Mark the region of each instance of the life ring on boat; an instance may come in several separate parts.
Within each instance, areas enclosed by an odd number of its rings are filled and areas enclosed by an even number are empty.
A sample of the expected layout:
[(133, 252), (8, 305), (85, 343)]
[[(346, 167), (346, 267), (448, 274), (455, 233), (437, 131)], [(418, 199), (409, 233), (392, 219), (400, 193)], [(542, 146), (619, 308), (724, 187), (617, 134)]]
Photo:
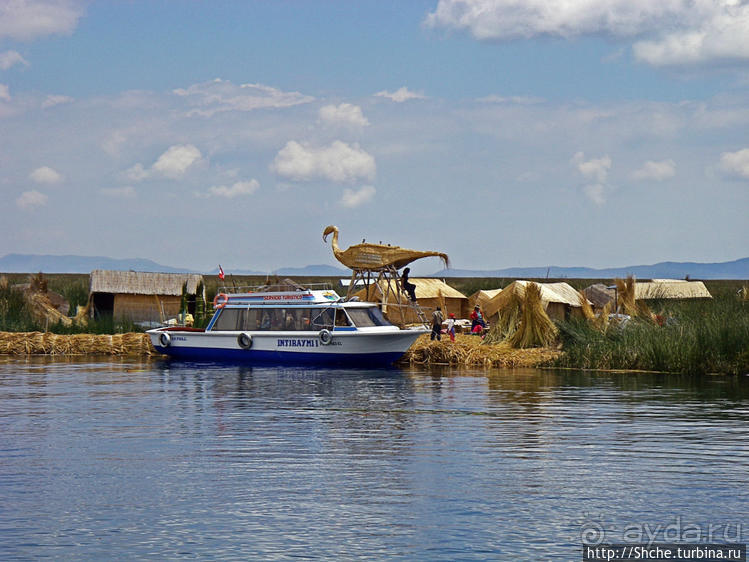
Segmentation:
[(238, 345), (243, 349), (247, 350), (251, 348), (252, 344), (252, 336), (249, 334), (243, 332), (238, 335), (237, 340)]
[(230, 297), (226, 294), (222, 293), (217, 293), (213, 301), (213, 305), (215, 309), (220, 309), (227, 305)]
[(170, 334), (166, 332), (162, 332), (159, 336), (159, 343), (160, 343), (162, 347), (169, 347), (171, 343), (171, 338)]
[(330, 331), (326, 329), (322, 329), (319, 333), (320, 340), (323, 345), (327, 345), (331, 343), (332, 339), (332, 335)]

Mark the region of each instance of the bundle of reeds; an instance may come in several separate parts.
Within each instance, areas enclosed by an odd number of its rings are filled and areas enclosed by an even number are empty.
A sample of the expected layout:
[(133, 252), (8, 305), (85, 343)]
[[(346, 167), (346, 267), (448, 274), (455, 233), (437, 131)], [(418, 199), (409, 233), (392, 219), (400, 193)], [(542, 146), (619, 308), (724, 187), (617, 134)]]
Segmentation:
[(494, 344), (506, 341), (512, 337), (516, 332), (520, 322), (522, 311), (522, 300), (516, 293), (512, 293), (508, 304), (499, 310), (491, 326), (484, 339), (484, 343), (489, 344)]
[(638, 313), (635, 297), (635, 280), (633, 276), (629, 276), (625, 279), (615, 279), (617, 295), (617, 313), (621, 312), (635, 317)]
[(642, 301), (636, 301), (636, 282), (634, 277), (630, 275), (626, 280), (616, 279), (618, 307), (617, 312), (621, 312), (630, 316), (648, 320), (653, 320), (654, 316), (647, 305)]
[(51, 303), (47, 294), (42, 292), (31, 292), (26, 295), (26, 299), (33, 318), (38, 324), (45, 325), (55, 324), (59, 323), (65, 326), (69, 326), (73, 323), (72, 319), (66, 316), (56, 309)]
[(491, 345), (485, 344), (481, 338), (474, 336), (459, 334), (455, 342), (445, 341), (432, 341), (426, 336), (420, 337), (411, 347), (401, 361), (422, 365), (447, 365), (469, 367), (490, 367), (499, 368), (534, 367), (549, 363), (557, 359), (561, 354), (559, 350), (546, 348), (522, 349), (514, 349), (506, 342)]
[(580, 304), (583, 317), (587, 320), (591, 321), (595, 318), (595, 314), (593, 310), (592, 306), (590, 302), (582, 291), (577, 291), (580, 299)]
[(132, 333), (109, 335), (83, 334), (63, 335), (46, 332), (0, 332), (0, 354), (11, 355), (130, 355), (149, 356), (158, 354), (151, 344), (150, 339), (147, 334), (139, 333)]
[(546, 313), (543, 306), (541, 295), (541, 288), (535, 283), (529, 283), (525, 290), (525, 295), (523, 300), (522, 313), (518, 328), (514, 335), (508, 340), (511, 346), (516, 348), (547, 347), (552, 344), (558, 334), (558, 330), (556, 326)]
[(612, 307), (612, 302), (606, 303), (598, 314), (595, 313), (590, 302), (582, 291), (578, 291), (580, 298), (581, 309), (584, 319), (588, 321), (594, 328), (603, 333), (607, 331), (609, 324), (609, 317)]

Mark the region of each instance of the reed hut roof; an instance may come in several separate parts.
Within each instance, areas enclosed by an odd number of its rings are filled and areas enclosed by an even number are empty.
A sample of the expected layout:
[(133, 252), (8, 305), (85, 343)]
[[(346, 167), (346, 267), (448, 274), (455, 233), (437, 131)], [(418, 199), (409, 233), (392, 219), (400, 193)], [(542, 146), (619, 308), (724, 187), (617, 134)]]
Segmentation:
[(702, 281), (692, 281), (665, 279), (654, 279), (650, 282), (637, 282), (635, 285), (635, 300), (679, 299), (708, 298), (713, 298)]
[(409, 279), (416, 287), (415, 292), (417, 299), (422, 298), (451, 298), (468, 299), (465, 295), (439, 279), (424, 278)]
[(610, 302), (615, 300), (615, 290), (602, 283), (596, 283), (584, 289), (583, 292), (588, 300), (597, 308), (602, 308)]
[(183, 285), (187, 283), (187, 294), (196, 294), (198, 285), (203, 281), (202, 275), (194, 274), (183, 274), (153, 273), (129, 271), (95, 270), (90, 273), (90, 293), (97, 293), (152, 295), (160, 295), (181, 296)]
[[(557, 283), (535, 283), (541, 290), (541, 303), (545, 309), (549, 303), (559, 303), (575, 307), (581, 307), (580, 297), (579, 292), (568, 284), (563, 282)], [(490, 318), (512, 301), (515, 296), (524, 300), (526, 287), (533, 282), (522, 280), (518, 280), (509, 285), (487, 303), (484, 307), (484, 313), (487, 318)]]
[[(465, 295), (456, 289), (439, 279), (427, 279), (416, 277), (408, 280), (416, 286), (416, 299), (436, 299), (440, 298), (455, 299), (469, 299)], [(370, 287), (370, 297), (373, 295), (377, 298), (381, 297), (388, 288), (387, 281), (381, 280), (377, 285), (377, 290), (373, 291)], [(363, 287), (362, 290), (355, 294), (360, 298), (366, 298), (367, 290)], [(392, 299), (392, 290), (396, 286), (392, 282), (389, 300)]]
[(490, 289), (488, 290), (481, 290), (474, 292), (469, 298), (469, 306), (472, 307), (476, 305), (480, 306), (483, 309), (486, 304), (493, 298), (503, 290), (501, 289)]
[[(459, 291), (450, 286), (440, 279), (424, 278), (409, 278), (409, 281), (415, 285), (415, 294), (418, 299), (445, 298), (452, 298), (467, 299), (467, 297)], [(387, 289), (387, 282), (382, 280), (378, 284), (379, 291), (375, 294), (382, 295)], [(362, 289), (357, 295), (366, 293), (366, 289)]]

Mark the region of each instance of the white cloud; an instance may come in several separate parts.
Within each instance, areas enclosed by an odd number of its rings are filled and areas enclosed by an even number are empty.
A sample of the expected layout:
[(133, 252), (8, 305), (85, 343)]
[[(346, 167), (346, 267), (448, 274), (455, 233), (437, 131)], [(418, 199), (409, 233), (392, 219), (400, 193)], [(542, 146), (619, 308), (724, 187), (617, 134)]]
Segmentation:
[(17, 64), (28, 66), (30, 64), (18, 52), (13, 50), (11, 50), (0, 53), (0, 70), (7, 70)]
[(35, 207), (42, 206), (46, 204), (48, 200), (48, 196), (35, 190), (31, 190), (22, 193), (16, 200), (17, 206), (23, 209), (31, 209)]
[(335, 125), (340, 125), (358, 127), (364, 127), (370, 124), (362, 112), (361, 107), (346, 103), (342, 103), (338, 105), (327, 105), (319, 109), (319, 119), (324, 123)]
[(570, 0), (563, 2), (545, 0), (440, 0), (435, 11), (427, 16), (425, 22), (429, 27), (466, 30), (479, 40), (511, 40), (545, 35), (565, 37), (608, 35), (618, 39), (627, 38), (635, 41), (633, 48), (636, 57), (653, 65), (702, 63), (714, 59), (748, 59), (749, 55), (749, 4), (735, 0), (665, 0), (657, 2), (650, 0)]
[(280, 176), (295, 181), (308, 181), (316, 179), (324, 179), (336, 182), (351, 182), (361, 179), (373, 179), (376, 172), (376, 167), (374, 158), (356, 144), (350, 145), (341, 141), (334, 141), (331, 145), (317, 148), (302, 144), (295, 141), (289, 141), (278, 153), (271, 167), (274, 172)]
[(11, 101), (11, 98), (8, 86), (4, 84), (0, 84), (0, 100), (9, 101), (7, 102)]
[(371, 201), (374, 197), (376, 190), (373, 186), (363, 186), (361, 189), (357, 190), (346, 188), (344, 189), (341, 201), (342, 206), (349, 208), (355, 208)]
[(201, 159), (201, 152), (193, 145), (190, 144), (186, 145), (175, 145), (166, 150), (157, 160), (152, 167), (152, 171), (156, 172), (171, 179), (176, 179), (182, 176), (190, 167)]
[(232, 199), (236, 197), (252, 195), (254, 193), (259, 189), (260, 185), (258, 181), (254, 179), (253, 180), (236, 182), (230, 186), (213, 186), (209, 188), (207, 196), (214, 196)]
[(29, 178), (37, 183), (50, 185), (59, 183), (63, 180), (63, 176), (55, 170), (47, 166), (43, 166), (34, 170), (29, 174)]
[(195, 116), (210, 117), (219, 112), (234, 111), (249, 111), (268, 108), (283, 108), (312, 102), (315, 98), (296, 92), (284, 92), (278, 89), (260, 84), (244, 84), (238, 86), (227, 80), (217, 79), (211, 81), (192, 85), (185, 89), (175, 89), (174, 94), (185, 99), (189, 106), (196, 108), (189, 112), (187, 116)]
[(578, 152), (573, 157), (572, 161), (584, 178), (589, 180), (593, 180), (599, 183), (604, 183), (607, 178), (608, 172), (612, 164), (611, 158), (607, 155), (601, 158), (586, 160), (583, 152)]
[(402, 103), (411, 99), (426, 99), (426, 96), (422, 94), (410, 91), (404, 86), (394, 92), (382, 91), (376, 93), (373, 95), (380, 97), (384, 97), (390, 99), (395, 102)]
[(62, 104), (71, 103), (75, 100), (69, 96), (59, 95), (48, 95), (42, 103), (42, 108), (47, 108)]
[(589, 184), (585, 185), (583, 189), (587, 197), (595, 204), (599, 206), (604, 205), (606, 201), (606, 197), (605, 194), (606, 190), (606, 186), (602, 184)]
[(148, 170), (145, 169), (142, 164), (137, 163), (131, 167), (124, 172), (125, 177), (130, 180), (135, 182), (139, 182), (144, 180), (150, 175)]
[(716, 1), (702, 3), (704, 8), (706, 4), (710, 9), (703, 9), (704, 19), (699, 22), (652, 39), (637, 42), (633, 47), (634, 54), (639, 59), (656, 66), (691, 64), (702, 64), (715, 60), (749, 60), (749, 4), (743, 3), (739, 5), (731, 0)]
[(735, 152), (726, 152), (721, 154), (719, 166), (718, 167), (721, 172), (730, 177), (735, 177), (743, 179), (749, 179), (749, 147)]
[(674, 161), (670, 159), (666, 160), (660, 161), (647, 161), (637, 170), (632, 175), (635, 180), (649, 180), (662, 181), (675, 176), (676, 170), (676, 166)]
[(606, 193), (610, 188), (607, 181), (609, 171), (612, 164), (611, 158), (607, 155), (601, 158), (586, 160), (583, 152), (578, 152), (572, 158), (571, 163), (576, 167), (578, 171), (588, 183), (583, 187), (583, 191), (590, 200), (597, 205), (603, 205), (606, 201)]
[(0, 38), (6, 37), (19, 40), (29, 40), (53, 34), (70, 34), (75, 28), (79, 19), (83, 13), (82, 2), (74, 0), (4, 0), (0, 5)]
[(127, 187), (111, 188), (103, 188), (99, 191), (104, 195), (109, 197), (127, 199), (135, 198), (137, 194), (135, 190), (132, 186), (125, 186)]
[(507, 97), (496, 95), (491, 95), (477, 99), (477, 102), (497, 104), (533, 105), (545, 102), (543, 98), (531, 96), (511, 96)]

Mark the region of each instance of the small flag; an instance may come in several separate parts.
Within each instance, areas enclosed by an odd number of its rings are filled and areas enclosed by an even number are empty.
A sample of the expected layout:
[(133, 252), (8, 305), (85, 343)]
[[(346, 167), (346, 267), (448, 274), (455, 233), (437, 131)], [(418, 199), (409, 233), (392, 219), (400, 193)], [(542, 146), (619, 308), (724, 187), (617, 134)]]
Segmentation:
[(225, 275), (223, 270), (219, 263), (219, 271), (218, 275), (221, 280), (223, 280), (225, 279)]

